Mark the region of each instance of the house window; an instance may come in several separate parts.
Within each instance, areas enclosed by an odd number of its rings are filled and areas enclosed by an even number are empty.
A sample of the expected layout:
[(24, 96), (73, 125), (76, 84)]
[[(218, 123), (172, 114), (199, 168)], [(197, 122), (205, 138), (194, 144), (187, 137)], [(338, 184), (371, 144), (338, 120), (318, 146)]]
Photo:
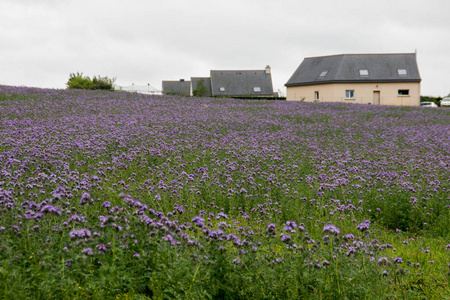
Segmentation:
[(398, 90), (398, 96), (409, 96), (409, 90), (407, 89), (402, 89)]
[(253, 88), (254, 92), (261, 92), (261, 88), (259, 87), (255, 87)]
[(396, 70), (398, 71), (398, 73), (399, 76), (403, 76), (407, 75), (407, 70), (405, 69), (400, 69)]
[(221, 92), (225, 92), (225, 87), (220, 87), (219, 90)]
[(346, 90), (345, 93), (345, 98), (348, 99), (355, 99), (354, 96), (354, 90)]
[(316, 91), (314, 93), (314, 98), (315, 100), (319, 100), (319, 93), (320, 92)]
[(328, 74), (328, 70), (324, 70), (326, 71), (321, 72), (319, 76), (319, 77), (323, 77), (326, 76), (327, 72)]
[(369, 76), (369, 73), (367, 69), (360, 69), (359, 72), (360, 76)]

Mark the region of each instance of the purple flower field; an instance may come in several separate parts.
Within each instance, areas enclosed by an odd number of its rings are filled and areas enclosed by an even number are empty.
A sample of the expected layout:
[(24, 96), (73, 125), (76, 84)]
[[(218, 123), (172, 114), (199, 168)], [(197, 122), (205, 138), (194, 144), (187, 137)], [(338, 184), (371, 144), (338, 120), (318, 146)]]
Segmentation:
[(450, 274), (450, 110), (329, 103), (325, 104), (154, 96), (116, 92), (53, 90), (0, 86), (0, 296), (8, 298), (75, 298), (149, 297), (157, 299), (190, 298), (194, 299), (229, 298), (270, 299), (321, 298), (397, 298), (422, 297), (441, 299), (450, 292), (448, 285)]

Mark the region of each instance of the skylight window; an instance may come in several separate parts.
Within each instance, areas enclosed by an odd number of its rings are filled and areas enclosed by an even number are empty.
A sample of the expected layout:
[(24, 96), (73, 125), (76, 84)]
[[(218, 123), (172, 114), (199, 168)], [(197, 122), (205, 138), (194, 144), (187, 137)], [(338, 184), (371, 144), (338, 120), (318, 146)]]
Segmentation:
[(407, 75), (407, 70), (405, 69), (398, 69), (397, 72), (398, 70), (398, 75), (401, 76)]
[(253, 88), (254, 92), (261, 92), (261, 88), (259, 87), (255, 87)]
[(220, 87), (219, 90), (221, 92), (225, 92), (225, 87)]
[(359, 72), (360, 76), (369, 76), (369, 73), (367, 69), (360, 69)]
[(324, 70), (326, 71), (321, 72), (319, 76), (319, 77), (323, 77), (326, 76), (327, 72), (328, 74), (328, 70)]

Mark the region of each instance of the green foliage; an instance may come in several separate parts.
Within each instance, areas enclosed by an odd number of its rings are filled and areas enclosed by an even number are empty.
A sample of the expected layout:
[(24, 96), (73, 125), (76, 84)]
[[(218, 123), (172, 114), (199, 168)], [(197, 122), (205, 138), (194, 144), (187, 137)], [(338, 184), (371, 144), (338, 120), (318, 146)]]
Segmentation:
[(420, 97), (420, 102), (433, 102), (439, 106), (440, 106), (440, 102), (442, 99), (442, 97), (423, 96)]
[(78, 73), (78, 71), (75, 75), (75, 73), (71, 73), (68, 81), (66, 84), (68, 89), (94, 89), (94, 86), (92, 80), (87, 76), (83, 76), (83, 73)]
[(76, 72), (78, 73), (71, 73), (68, 81), (66, 84), (68, 89), (77, 89), (100, 90), (114, 90), (114, 86), (115, 78), (110, 79), (109, 77), (94, 76), (92, 80), (87, 76), (83, 76), (83, 73)]
[(109, 79), (111, 78), (105, 77), (107, 76), (103, 77), (97, 76), (98, 77), (94, 77), (92, 81), (94, 86), (94, 89), (97, 90), (114, 90), (114, 86), (115, 78)]
[(193, 90), (193, 95), (197, 97), (205, 97), (209, 96), (209, 93), (207, 88), (205, 84), (203, 79), (201, 79), (197, 84), (196, 89)]

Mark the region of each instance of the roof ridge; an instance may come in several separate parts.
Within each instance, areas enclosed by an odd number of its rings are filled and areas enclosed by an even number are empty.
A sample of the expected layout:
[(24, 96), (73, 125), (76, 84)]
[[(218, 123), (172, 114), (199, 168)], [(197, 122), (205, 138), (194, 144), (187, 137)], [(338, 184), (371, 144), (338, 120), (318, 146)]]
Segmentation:
[(417, 53), (409, 53), (406, 52), (402, 53), (349, 53), (339, 54), (327, 55), (317, 56), (305, 57), (305, 59), (319, 58), (330, 57), (342, 56), (359, 55), (408, 55), (413, 54), (415, 55)]
[(230, 72), (245, 72), (243, 71), (251, 72), (260, 71), (264, 71), (265, 73), (265, 70), (263, 69), (261, 70), (210, 70), (212, 73), (212, 71), (225, 72), (223, 71)]

